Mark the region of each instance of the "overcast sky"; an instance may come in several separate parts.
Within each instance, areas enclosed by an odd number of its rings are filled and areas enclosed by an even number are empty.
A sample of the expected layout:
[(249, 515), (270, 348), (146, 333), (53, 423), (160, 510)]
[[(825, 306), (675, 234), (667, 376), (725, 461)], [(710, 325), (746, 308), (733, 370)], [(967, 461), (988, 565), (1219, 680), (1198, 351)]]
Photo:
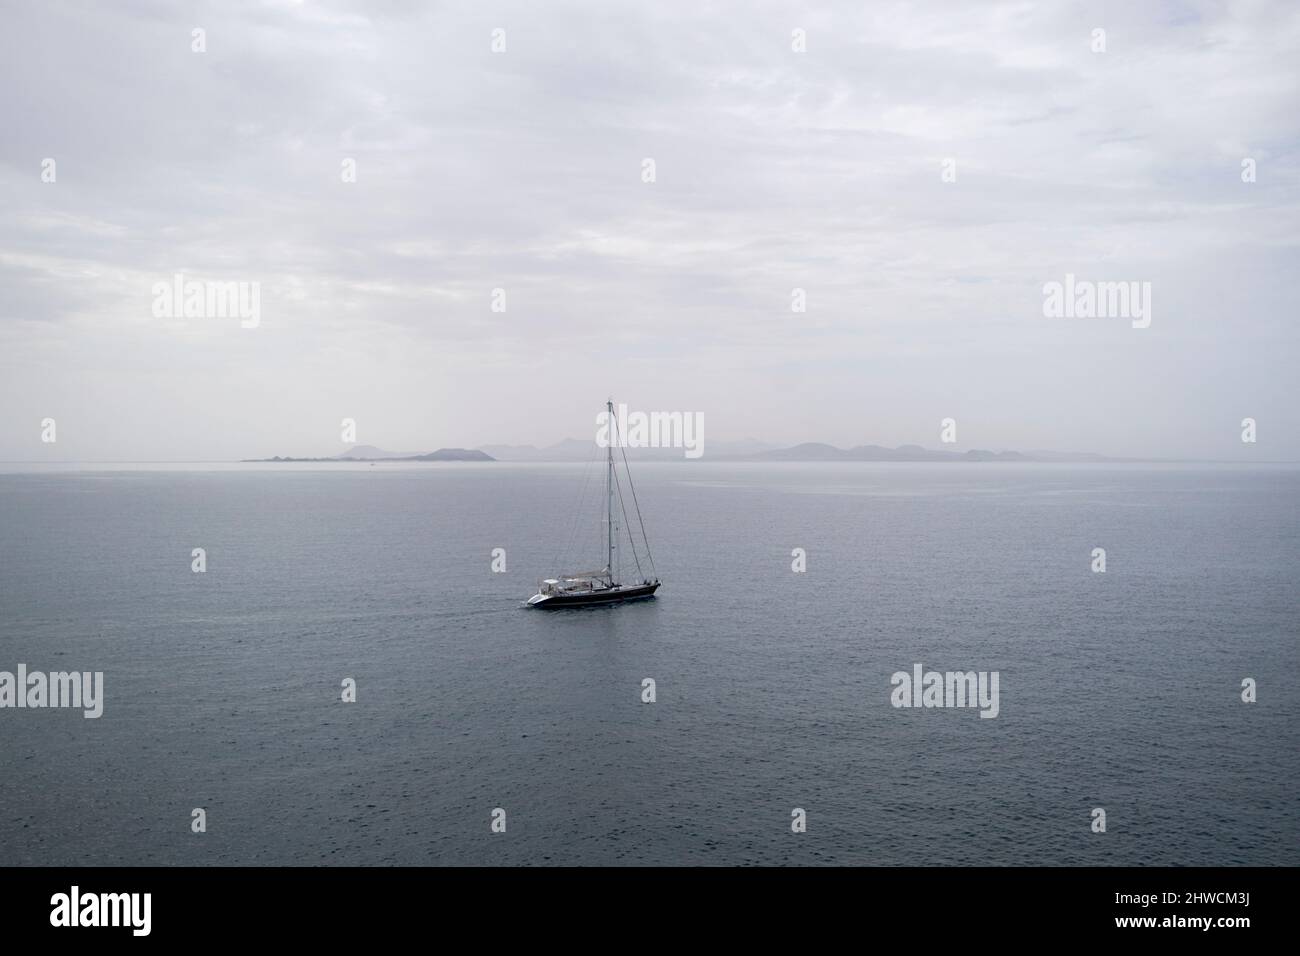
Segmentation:
[[(60, 3), (4, 4), (0, 47), (0, 459), (206, 459), (337, 453), (343, 417), (357, 420), (357, 441), (400, 450), (587, 437), (607, 393), (637, 409), (703, 412), (708, 438), (938, 445), (941, 418), (958, 420), (958, 446), (1226, 458), (1298, 459), (1300, 5), (1293, 3), (449, 3)], [(1065, 278), (1151, 282), (1151, 327), (1138, 330), (1127, 319), (1044, 318), (1043, 285)], [(260, 282), (260, 325), (244, 329), (237, 318), (155, 317), (152, 286), (178, 273), (195, 280)], [(1258, 420), (1258, 445), (1240, 443), (1240, 421)], [(41, 443), (41, 419), (57, 420), (57, 444)], [(806, 289), (807, 312), (792, 312), (792, 289)], [(206, 31), (206, 53), (192, 52), (194, 27)], [(1255, 159), (1257, 182), (1242, 182), (1244, 158)], [(494, 288), (505, 289), (506, 311), (491, 311)], [(356, 160), (356, 182), (343, 182), (343, 160)], [(1105, 53), (1093, 52), (1093, 29), (1105, 29)], [(806, 31), (806, 53), (792, 49), (794, 29)], [(55, 182), (42, 182), (44, 159), (55, 159)], [(955, 159), (956, 182), (942, 181), (944, 160)]]

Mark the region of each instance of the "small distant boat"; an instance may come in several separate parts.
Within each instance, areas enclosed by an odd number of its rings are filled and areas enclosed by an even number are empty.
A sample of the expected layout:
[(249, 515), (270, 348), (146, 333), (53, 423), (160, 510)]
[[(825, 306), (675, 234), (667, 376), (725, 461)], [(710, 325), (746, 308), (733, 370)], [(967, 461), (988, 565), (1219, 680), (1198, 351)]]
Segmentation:
[(649, 574), (643, 571), (630, 526), (627, 532), (632, 554), (640, 579), (635, 583), (622, 582), (616, 567), (616, 554), (618, 550), (619, 529), (615, 509), (615, 497), (626, 521), (626, 511), (622, 485), (616, 472), (613, 451), (617, 427), (611, 399), (607, 403), (610, 425), (610, 440), (607, 446), (606, 477), (606, 564), (598, 571), (576, 572), (540, 581), (537, 592), (527, 602), (527, 606), (548, 609), (619, 603), (653, 597), (660, 586), (654, 567), (645, 530), (624, 452), (623, 467), (649, 567)]

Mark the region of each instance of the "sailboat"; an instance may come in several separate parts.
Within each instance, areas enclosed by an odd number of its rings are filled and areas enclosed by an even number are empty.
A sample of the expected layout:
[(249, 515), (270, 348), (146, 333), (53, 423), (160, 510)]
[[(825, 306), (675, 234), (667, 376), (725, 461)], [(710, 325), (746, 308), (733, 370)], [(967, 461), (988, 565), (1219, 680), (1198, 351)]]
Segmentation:
[[(613, 403), (610, 399), (607, 404), (611, 436), (606, 449), (605, 487), (606, 561), (604, 567), (598, 571), (576, 572), (540, 581), (537, 592), (527, 602), (527, 606), (550, 609), (619, 603), (653, 597), (660, 586), (655, 570), (624, 449), (622, 455), (624, 473), (644, 546), (649, 572), (643, 570), (627, 514), (622, 484), (616, 471), (613, 450), (617, 433), (617, 420), (613, 411)], [(639, 580), (634, 582), (622, 582), (618, 569), (619, 527), (615, 504), (616, 497), (621, 515), (628, 526), (628, 539)]]

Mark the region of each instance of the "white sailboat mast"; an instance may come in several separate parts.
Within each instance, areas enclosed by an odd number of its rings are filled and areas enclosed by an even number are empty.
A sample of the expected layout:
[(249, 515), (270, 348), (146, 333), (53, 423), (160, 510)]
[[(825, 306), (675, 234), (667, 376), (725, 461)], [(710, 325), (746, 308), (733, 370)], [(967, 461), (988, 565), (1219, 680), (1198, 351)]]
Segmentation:
[(609, 439), (607, 446), (607, 473), (606, 477), (607, 491), (607, 567), (610, 577), (611, 584), (615, 584), (613, 558), (614, 545), (613, 508), (613, 474), (614, 462), (612, 453), (614, 437), (617, 427), (614, 421), (612, 399), (607, 399), (607, 412), (610, 420)]

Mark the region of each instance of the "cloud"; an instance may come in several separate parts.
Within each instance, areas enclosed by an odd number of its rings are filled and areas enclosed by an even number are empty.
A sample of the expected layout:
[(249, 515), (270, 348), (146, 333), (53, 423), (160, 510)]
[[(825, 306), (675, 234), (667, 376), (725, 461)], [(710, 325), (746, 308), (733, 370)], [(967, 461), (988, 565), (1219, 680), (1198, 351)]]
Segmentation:
[[(0, 155), (0, 371), (0, 458), (34, 458), (32, 416), (53, 405), (98, 422), (68, 454), (210, 457), (314, 451), (342, 415), (368, 417), (374, 441), (407, 447), (557, 439), (583, 428), (608, 391), (639, 406), (708, 411), (717, 437), (926, 442), (935, 414), (974, 417), (989, 444), (1225, 457), (1238, 452), (1230, 424), (1248, 414), (1270, 424), (1276, 458), (1300, 455), (1300, 423), (1284, 383), (1295, 363), (1298, 12), (1290, 5), (953, 4), (709, 5), (318, 3), (39, 5), (9, 10), (0, 40), (0, 79), (8, 90)], [(1143, 338), (1121, 324), (1044, 323), (1040, 287), (1066, 274), (1154, 282), (1157, 318)], [(263, 325), (152, 319), (149, 288), (179, 272), (201, 279), (261, 282)], [(155, 408), (199, 389), (192, 428), (149, 429)], [(1240, 182), (1241, 160), (1258, 161), (1258, 182)], [(57, 183), (40, 181), (42, 158), (57, 160)], [(806, 289), (808, 312), (790, 312), (793, 288)], [(1106, 29), (1106, 53), (1089, 49), (1094, 27)], [(208, 50), (191, 52), (191, 29), (203, 27)], [(507, 312), (490, 310), (495, 288), (507, 290)], [(795, 27), (807, 33), (807, 53), (790, 49)], [(655, 160), (656, 182), (641, 181), (643, 159)], [(490, 50), (495, 28), (505, 29), (506, 52)], [(940, 180), (944, 160), (955, 160), (956, 183)], [(357, 182), (340, 179), (347, 159), (356, 161)], [(1140, 393), (1150, 414), (1124, 401)]]

